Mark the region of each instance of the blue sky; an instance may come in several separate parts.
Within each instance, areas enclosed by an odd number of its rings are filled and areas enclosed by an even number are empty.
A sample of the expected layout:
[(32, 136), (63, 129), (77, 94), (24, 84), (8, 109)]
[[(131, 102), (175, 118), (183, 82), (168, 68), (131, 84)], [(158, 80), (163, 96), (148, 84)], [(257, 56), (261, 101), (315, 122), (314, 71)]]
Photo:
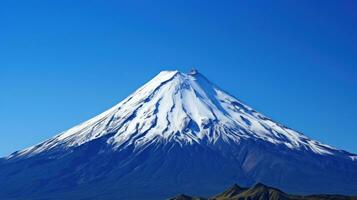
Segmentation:
[(92, 1), (88, 0), (80, 1), (65, 0), (57, 1), (29, 1), (5, 0), (0, 3), (0, 156), (4, 156), (14, 151), (33, 145), (96, 115), (120, 101), (163, 69), (176, 69), (185, 72), (194, 67), (215, 83), (257, 110), (286, 125), (322, 142), (357, 153), (357, 132), (356, 128), (357, 108), (357, 3), (353, 1), (224, 1)]

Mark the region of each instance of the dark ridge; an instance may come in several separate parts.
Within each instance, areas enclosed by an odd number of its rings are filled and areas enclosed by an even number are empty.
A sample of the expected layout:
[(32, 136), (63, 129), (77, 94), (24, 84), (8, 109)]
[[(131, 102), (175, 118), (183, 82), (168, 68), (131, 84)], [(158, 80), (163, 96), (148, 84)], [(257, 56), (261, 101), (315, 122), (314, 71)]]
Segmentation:
[(249, 188), (243, 188), (236, 184), (235, 184), (229, 188), (225, 191), (221, 193), (214, 197), (220, 197), (231, 198), (235, 196), (248, 189)]
[(304, 196), (300, 196), (287, 194), (280, 190), (276, 188), (270, 187), (262, 183), (258, 183), (249, 188), (245, 188), (238, 186), (240, 185), (235, 184), (223, 192), (219, 194), (212, 197), (205, 198), (201, 198), (193, 197), (186, 195), (180, 195), (169, 200), (357, 200), (357, 196), (330, 195), (324, 194)]
[(207, 199), (199, 197), (193, 197), (183, 194), (182, 194), (178, 196), (173, 198), (167, 199), (170, 200), (207, 200)]

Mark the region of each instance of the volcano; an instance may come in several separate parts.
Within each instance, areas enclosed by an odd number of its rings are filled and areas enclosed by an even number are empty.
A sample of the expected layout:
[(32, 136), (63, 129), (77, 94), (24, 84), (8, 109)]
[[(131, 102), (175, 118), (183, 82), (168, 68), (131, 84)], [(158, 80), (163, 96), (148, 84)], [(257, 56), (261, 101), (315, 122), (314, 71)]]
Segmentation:
[(95, 117), (55, 136), (39, 144), (14, 153), (0, 160), (0, 199), (156, 199), (164, 199), (183, 193), (208, 196), (218, 193), (234, 183), (244, 186), (249, 186), (259, 182), (275, 187), (292, 194), (335, 193), (351, 195), (357, 193), (357, 155), (323, 144), (285, 126), (256, 111), (209, 81), (206, 77), (195, 70), (187, 74), (176, 71), (163, 71), (128, 97), (110, 109)]

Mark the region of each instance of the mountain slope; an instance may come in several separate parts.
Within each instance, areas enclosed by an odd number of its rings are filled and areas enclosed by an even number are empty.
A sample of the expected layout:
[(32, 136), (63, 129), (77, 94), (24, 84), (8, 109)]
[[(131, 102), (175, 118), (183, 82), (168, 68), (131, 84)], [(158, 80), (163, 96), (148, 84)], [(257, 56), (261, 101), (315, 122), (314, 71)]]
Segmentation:
[(357, 155), (322, 144), (278, 123), (259, 113), (211, 83), (201, 74), (196, 71), (186, 74), (176, 71), (163, 71), (150, 81), (121, 102), (105, 112), (42, 143), (14, 153), (0, 161), (0, 198), (23, 198), (29, 195), (33, 198), (71, 198), (77, 195), (84, 199), (89, 199), (99, 195), (103, 198), (141, 199), (149, 196), (155, 199), (166, 198), (181, 192), (207, 195), (213, 194), (235, 182), (244, 185), (250, 185), (256, 182), (262, 182), (295, 193), (338, 193), (351, 194), (357, 191)]
[(252, 138), (262, 140), (275, 144), (282, 145), (292, 149), (311, 151), (318, 154), (333, 154), (346, 155), (331, 147), (310, 139), (303, 135), (281, 125), (260, 114), (210, 83), (207, 79), (197, 72), (189, 74), (184, 74), (177, 71), (164, 71), (123, 101), (107, 111), (41, 144), (11, 155), (10, 158), (19, 156), (26, 157), (46, 151), (59, 146), (66, 147), (74, 147), (114, 132), (116, 132), (109, 142), (116, 148), (133, 144), (137, 147), (144, 146), (157, 140), (165, 142), (174, 140), (182, 144), (208, 142), (206, 143), (229, 142), (238, 143), (241, 139)]

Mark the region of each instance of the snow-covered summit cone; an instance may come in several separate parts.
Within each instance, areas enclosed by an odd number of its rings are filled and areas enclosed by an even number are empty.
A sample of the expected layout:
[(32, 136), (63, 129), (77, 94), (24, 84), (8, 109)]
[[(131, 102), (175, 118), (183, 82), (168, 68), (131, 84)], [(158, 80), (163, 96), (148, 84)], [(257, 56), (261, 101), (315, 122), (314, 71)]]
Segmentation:
[[(357, 190), (357, 156), (310, 139), (306, 136), (278, 123), (259, 113), (215, 85), (196, 70), (187, 74), (176, 71), (163, 71), (124, 100), (103, 113), (44, 142), (21, 151), (16, 152), (0, 161), (0, 197), (17, 197), (22, 198), (21, 193), (43, 198), (73, 198), (79, 193), (89, 198), (97, 198), (100, 193), (100, 199), (147, 199), (147, 193), (154, 199), (162, 199), (181, 193), (213, 194), (234, 183), (249, 186), (257, 181), (280, 188), (293, 193), (343, 193), (350, 194)], [(48, 173), (41, 173), (44, 169)]]
[(260, 140), (294, 149), (311, 151), (318, 154), (337, 154), (338, 150), (310, 139), (267, 118), (220, 89), (210, 82), (196, 70), (192, 70), (188, 75), (177, 71), (163, 71), (127, 98), (109, 110), (79, 125), (74, 127), (43, 143), (14, 154), (9, 157), (30, 156), (49, 150), (58, 146), (65, 148), (78, 146), (97, 138), (110, 134), (107, 142), (117, 149), (124, 146), (133, 145), (138, 148), (156, 142), (164, 143), (175, 142), (182, 144), (203, 143), (201, 144), (230, 143), (238, 143), (243, 139), (250, 139)]

